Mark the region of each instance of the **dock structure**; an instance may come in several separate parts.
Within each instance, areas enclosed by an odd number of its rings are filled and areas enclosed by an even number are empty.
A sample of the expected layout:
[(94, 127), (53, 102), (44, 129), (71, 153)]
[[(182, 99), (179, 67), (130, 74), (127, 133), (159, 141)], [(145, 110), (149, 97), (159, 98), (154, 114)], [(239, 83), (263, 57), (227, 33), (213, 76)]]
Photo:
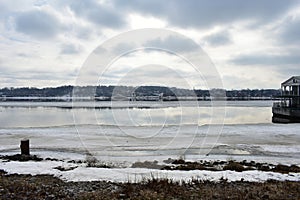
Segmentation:
[(300, 123), (300, 76), (293, 76), (281, 84), (281, 96), (277, 97), (280, 99), (278, 102), (274, 102), (272, 109), (273, 116), (272, 118), (272, 122), (275, 123)]

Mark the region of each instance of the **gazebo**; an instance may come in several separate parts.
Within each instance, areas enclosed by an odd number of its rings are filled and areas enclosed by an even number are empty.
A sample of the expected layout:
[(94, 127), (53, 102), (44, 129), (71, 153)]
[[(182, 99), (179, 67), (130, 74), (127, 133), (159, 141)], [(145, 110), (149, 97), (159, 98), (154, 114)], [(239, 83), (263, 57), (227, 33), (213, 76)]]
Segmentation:
[(275, 102), (272, 109), (273, 115), (272, 121), (275, 123), (291, 123), (300, 122), (300, 76), (293, 76), (281, 84), (281, 96), (279, 96), (280, 100), (279, 102)]

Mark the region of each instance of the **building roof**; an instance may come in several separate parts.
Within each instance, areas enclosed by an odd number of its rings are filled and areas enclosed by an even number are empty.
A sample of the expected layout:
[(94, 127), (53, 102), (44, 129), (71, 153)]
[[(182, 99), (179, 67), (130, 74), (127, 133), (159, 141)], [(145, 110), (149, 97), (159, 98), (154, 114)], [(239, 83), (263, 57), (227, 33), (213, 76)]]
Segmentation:
[(294, 76), (285, 81), (280, 85), (284, 86), (291, 86), (298, 85), (296, 86), (300, 85), (300, 76)]

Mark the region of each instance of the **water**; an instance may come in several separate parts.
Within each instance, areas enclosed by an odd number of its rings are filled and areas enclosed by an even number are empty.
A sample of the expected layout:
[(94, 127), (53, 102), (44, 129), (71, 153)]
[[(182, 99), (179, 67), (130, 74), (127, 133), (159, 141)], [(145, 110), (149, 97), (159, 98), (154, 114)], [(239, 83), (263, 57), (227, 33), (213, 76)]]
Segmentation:
[[(179, 125), (178, 124), (184, 125), (195, 124), (200, 125), (209, 124), (212, 117), (216, 117), (211, 113), (212, 110), (210, 102), (184, 102), (78, 102), (74, 104), (71, 102), (0, 102), (0, 128), (11, 128), (48, 127), (68, 125), (82, 125), (86, 124), (97, 125), (141, 126)], [(226, 102), (226, 113), (224, 124), (246, 124), (253, 123), (258, 124), (271, 122), (271, 108), (272, 102), (268, 101), (237, 101), (233, 102)], [(222, 108), (216, 108), (216, 110), (222, 110)], [(69, 108), (75, 107), (74, 110)]]
[[(188, 159), (247, 159), (277, 162), (300, 163), (300, 143), (299, 124), (291, 124), (283, 125), (271, 123), (271, 101), (234, 101), (226, 102), (225, 117), (222, 107), (218, 106), (213, 110), (209, 102), (78, 102), (74, 105), (70, 102), (0, 102), (0, 152), (6, 153), (19, 151), (19, 141), (24, 138), (30, 138), (32, 151), (42, 155), (56, 156), (58, 152), (66, 152), (70, 155), (76, 153), (83, 154), (87, 151), (101, 160), (120, 161), (152, 160), (151, 159), (161, 160), (166, 158), (183, 156)], [(218, 118), (220, 123), (212, 123), (211, 117)]]

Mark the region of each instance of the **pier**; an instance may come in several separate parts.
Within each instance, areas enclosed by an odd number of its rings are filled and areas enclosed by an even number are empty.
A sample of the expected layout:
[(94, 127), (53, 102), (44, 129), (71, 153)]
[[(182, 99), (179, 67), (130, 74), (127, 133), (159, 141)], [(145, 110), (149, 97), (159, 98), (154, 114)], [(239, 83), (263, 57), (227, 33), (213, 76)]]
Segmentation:
[(273, 124), (274, 123), (300, 123), (300, 76), (294, 76), (292, 77), (281, 84), (281, 96), (277, 97), (280, 99), (279, 100), (278, 102), (274, 102), (272, 109), (273, 116), (272, 119)]

